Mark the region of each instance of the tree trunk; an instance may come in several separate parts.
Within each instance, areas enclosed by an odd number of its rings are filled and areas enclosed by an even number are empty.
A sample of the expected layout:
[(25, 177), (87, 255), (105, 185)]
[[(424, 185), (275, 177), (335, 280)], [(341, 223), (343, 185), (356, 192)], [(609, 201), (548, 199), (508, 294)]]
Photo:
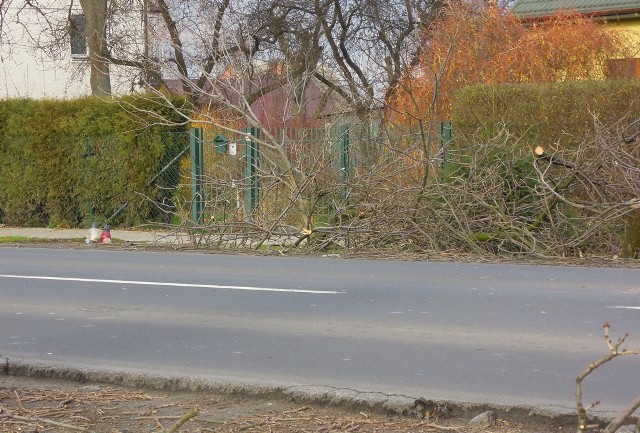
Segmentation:
[(636, 258), (638, 253), (640, 255), (640, 210), (636, 209), (628, 214), (626, 218), (625, 236), (622, 247), (621, 256), (627, 258)]
[(107, 0), (79, 0), (86, 18), (86, 34), (89, 51), (90, 69), (91, 67), (90, 80), (91, 89), (93, 95), (103, 97), (111, 95), (111, 87), (109, 65), (106, 54), (107, 53), (106, 32), (107, 4)]

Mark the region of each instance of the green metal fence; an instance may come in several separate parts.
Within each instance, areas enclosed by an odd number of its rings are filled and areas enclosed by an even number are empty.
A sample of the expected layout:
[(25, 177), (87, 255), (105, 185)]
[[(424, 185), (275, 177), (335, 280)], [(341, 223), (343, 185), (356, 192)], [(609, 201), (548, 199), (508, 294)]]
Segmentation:
[[(418, 147), (416, 138), (406, 134), (398, 134), (360, 125), (341, 125), (336, 127), (316, 128), (289, 128), (276, 131), (262, 131), (251, 127), (242, 132), (222, 132), (214, 129), (195, 129), (191, 133), (190, 187), (191, 191), (190, 222), (195, 225), (228, 225), (242, 220), (268, 226), (272, 224), (299, 227), (303, 221), (307, 224), (329, 223), (336, 211), (348, 207), (368, 170), (378, 169), (384, 171), (384, 167), (398, 162), (398, 156)], [(451, 140), (451, 124), (440, 123), (436, 132), (439, 147), (444, 148)]]
[[(404, 166), (414, 163), (422, 149), (417, 135), (359, 125), (341, 125), (327, 128), (292, 128), (275, 131), (261, 131), (255, 128), (238, 131), (209, 128), (193, 128), (190, 132), (166, 133), (159, 139), (174, 151), (164, 154), (156, 172), (148, 174), (145, 182), (137, 181), (135, 195), (127, 192), (125, 163), (95, 152), (102, 146), (95, 140), (87, 140), (86, 182), (94, 182), (107, 170), (122, 170), (122, 186), (104, 190), (114, 192), (109, 208), (95, 209), (95, 203), (89, 199), (86, 205), (91, 214), (112, 223), (187, 225), (191, 227), (216, 227), (226, 231), (241, 222), (265, 227), (330, 225), (336, 213), (358, 203), (362, 198), (367, 183), (373, 175), (388, 176), (388, 182), (403, 182), (396, 174)], [(436, 140), (443, 159), (452, 137), (450, 123), (439, 123), (436, 129)], [(112, 140), (118, 137), (102, 138)], [(135, 218), (125, 217), (136, 214)]]

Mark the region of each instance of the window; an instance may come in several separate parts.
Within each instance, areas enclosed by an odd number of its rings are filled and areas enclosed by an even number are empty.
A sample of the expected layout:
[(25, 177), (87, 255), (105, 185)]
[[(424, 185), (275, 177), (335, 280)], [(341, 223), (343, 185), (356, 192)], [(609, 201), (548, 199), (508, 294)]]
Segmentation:
[(73, 59), (86, 59), (88, 56), (86, 34), (86, 19), (84, 14), (76, 14), (70, 16), (70, 39), (71, 55)]

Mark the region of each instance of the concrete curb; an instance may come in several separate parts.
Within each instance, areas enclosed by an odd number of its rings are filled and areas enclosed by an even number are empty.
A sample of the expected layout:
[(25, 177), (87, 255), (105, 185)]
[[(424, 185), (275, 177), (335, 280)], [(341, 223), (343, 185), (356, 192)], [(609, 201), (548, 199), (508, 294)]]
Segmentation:
[[(0, 355), (0, 368), (3, 375), (66, 380), (82, 383), (94, 383), (173, 392), (210, 392), (251, 397), (279, 398), (301, 403), (337, 406), (348, 410), (357, 411), (369, 410), (378, 413), (411, 416), (416, 416), (413, 407), (417, 397), (371, 392), (365, 392), (352, 389), (318, 385), (287, 384), (263, 382), (259, 383), (211, 377), (165, 374), (154, 374), (144, 370), (110, 370), (106, 369), (52, 364), (11, 359)], [(446, 402), (451, 410), (451, 416), (469, 419), (486, 411), (493, 411), (498, 418), (528, 423), (545, 424), (553, 424), (554, 428), (567, 426), (575, 427), (576, 416), (572, 413), (527, 407), (513, 407), (478, 403)]]

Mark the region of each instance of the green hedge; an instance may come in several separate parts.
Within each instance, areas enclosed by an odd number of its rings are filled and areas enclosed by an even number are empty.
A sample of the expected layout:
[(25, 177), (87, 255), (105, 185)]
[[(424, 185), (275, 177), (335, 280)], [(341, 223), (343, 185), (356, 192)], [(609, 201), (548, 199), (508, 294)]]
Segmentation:
[[(454, 155), (462, 162), (472, 160), (479, 171), (494, 168), (500, 162), (512, 162), (508, 173), (498, 173), (505, 179), (503, 191), (518, 193), (495, 198), (498, 217), (488, 212), (479, 221), (495, 222), (505, 215), (509, 217), (510, 230), (517, 228), (513, 221), (525, 222), (521, 233), (536, 239), (535, 245), (566, 245), (583, 252), (599, 254), (621, 254), (629, 258), (640, 255), (640, 214), (630, 209), (628, 215), (616, 216), (611, 211), (615, 203), (623, 203), (636, 197), (638, 185), (637, 180), (624, 164), (618, 167), (617, 160), (627, 161), (631, 158), (624, 147), (618, 147), (620, 154), (601, 153), (601, 140), (612, 144), (621, 141), (620, 129), (640, 119), (640, 80), (627, 80), (548, 84), (540, 85), (501, 85), (468, 87), (456, 94), (453, 107)], [(569, 162), (579, 161), (581, 178), (566, 167), (542, 165), (546, 168), (547, 189), (551, 184), (557, 194), (568, 199), (567, 204), (552, 194), (540, 194), (539, 176), (533, 171), (533, 148), (541, 145), (545, 151)], [(465, 179), (470, 178), (463, 164), (456, 165), (455, 159), (448, 170)], [(488, 232), (494, 235), (493, 227), (478, 227), (475, 233)], [(572, 254), (571, 250), (561, 250), (562, 254)], [(582, 204), (572, 207), (571, 202)], [(511, 184), (519, 186), (516, 190)]]
[(556, 144), (562, 147), (575, 147), (594, 131), (594, 118), (604, 124), (612, 124), (620, 120), (636, 120), (640, 115), (640, 80), (572, 82), (536, 85), (500, 85), (468, 87), (455, 94), (452, 117), (457, 146), (463, 147), (474, 139), (487, 140), (496, 136), (503, 127), (512, 138), (511, 143), (534, 147), (539, 145), (546, 149)]
[[(160, 115), (171, 121), (180, 121), (177, 113), (152, 99), (128, 97), (111, 101), (105, 101), (92, 97), (74, 100), (33, 100), (21, 99), (0, 101), (0, 223), (22, 226), (52, 226), (85, 227), (94, 219), (102, 223), (125, 202), (131, 203), (113, 223), (127, 225), (146, 221), (153, 209), (148, 200), (141, 199), (139, 192), (159, 199), (165, 188), (148, 188), (149, 182), (162, 167), (182, 150), (186, 141), (175, 136), (185, 136), (185, 128), (154, 125), (155, 116)], [(164, 173), (156, 183), (166, 187), (178, 180), (177, 167)]]

